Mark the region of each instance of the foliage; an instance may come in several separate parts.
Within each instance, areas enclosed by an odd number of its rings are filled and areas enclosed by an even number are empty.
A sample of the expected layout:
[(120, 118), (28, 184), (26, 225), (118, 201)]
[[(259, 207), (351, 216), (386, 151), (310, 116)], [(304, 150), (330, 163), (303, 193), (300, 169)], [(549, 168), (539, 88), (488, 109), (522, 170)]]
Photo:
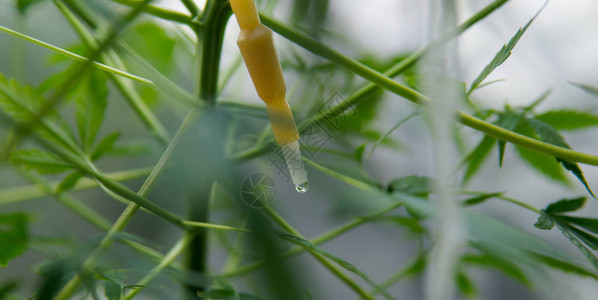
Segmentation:
[[(433, 219), (446, 213), (438, 202), (435, 174), (408, 174), (401, 168), (387, 184), (370, 168), (382, 149), (409, 159), (411, 142), (403, 138), (404, 124), (411, 125), (434, 99), (428, 97), (422, 83), (430, 75), (421, 73), (415, 64), (427, 53), (454, 38), (502, 6), (507, 0), (496, 0), (444, 37), (417, 51), (381, 57), (376, 53), (361, 53), (355, 60), (328, 45), (351, 42), (328, 30), (330, 1), (295, 1), (288, 12), (289, 22), (262, 13), (263, 23), (291, 42), (292, 46), (280, 48), (283, 70), (298, 77), (297, 84), (289, 88), (288, 97), (300, 128), (303, 159), (318, 189), (325, 185), (330, 212), (336, 221), (352, 219), (314, 238), (306, 238), (276, 211), (277, 203), (259, 210), (242, 204), (238, 173), (250, 160), (256, 165), (277, 168), (277, 155), (264, 107), (246, 103), (238, 85), (244, 73), (240, 60), (220, 64), (230, 9), (227, 0), (208, 0), (202, 10), (191, 0), (182, 0), (187, 12), (177, 12), (141, 0), (85, 1), (63, 0), (54, 1), (16, 0), (12, 4), (22, 18), (30, 18), (30, 11), (52, 5), (81, 41), (61, 48), (0, 25), (1, 31), (54, 52), (48, 61), (53, 67), (39, 84), (8, 73), (0, 75), (0, 122), (6, 137), (0, 147), (0, 164), (10, 167), (6, 176), (20, 175), (32, 185), (0, 189), (0, 267), (10, 270), (24, 253), (36, 251), (45, 259), (31, 268), (38, 278), (34, 297), (45, 299), (94, 298), (131, 299), (144, 292), (171, 298), (173, 282), (185, 286), (185, 296), (206, 299), (316, 299), (318, 282), (305, 277), (310, 266), (287, 258), (305, 252), (335, 278), (362, 299), (395, 298), (390, 288), (407, 277), (421, 278), (431, 263), (437, 242)], [(461, 188), (453, 190), (462, 219), (464, 244), (455, 258), (454, 276), (445, 279), (465, 298), (482, 298), (483, 286), (476, 276), (478, 270), (495, 271), (532, 289), (548, 270), (598, 280), (598, 219), (578, 216), (586, 204), (586, 197), (572, 197), (553, 202), (541, 211), (526, 203), (534, 199), (519, 200), (508, 197), (509, 191), (472, 192), (465, 189), (484, 167), (495, 149), (500, 168), (507, 161), (527, 166), (548, 179), (570, 188), (569, 170), (592, 197), (591, 178), (585, 178), (580, 163), (598, 165), (598, 157), (572, 150), (565, 131), (586, 130), (598, 126), (598, 115), (568, 107), (538, 112), (536, 108), (552, 94), (549, 89), (528, 105), (495, 110), (477, 106), (477, 90), (491, 83), (485, 80), (510, 57), (540, 12), (537, 13), (504, 44), (466, 89), (463, 81), (447, 78), (447, 83), (458, 85), (462, 100), (474, 116), (458, 111), (458, 122), (479, 131), (470, 135), (479, 143), (471, 146), (466, 138), (459, 141), (466, 153), (454, 170), (462, 175)], [(412, 261), (383, 281), (364, 262), (350, 261), (324, 244), (358, 227), (393, 229), (392, 241), (418, 244)], [(483, 212), (482, 206), (497, 200), (537, 214), (535, 228), (548, 231), (556, 227), (574, 247), (563, 250), (539, 238), (542, 232), (529, 232)], [(62, 216), (13, 203), (42, 198), (52, 199), (97, 228), (73, 239), (78, 228), (35, 230), (39, 218), (61, 220)], [(388, 99), (387, 91), (423, 107), (409, 110), (384, 125), (381, 121)], [(0, 299), (18, 299), (31, 296), (19, 288), (30, 278), (12, 278), (0, 284)], [(140, 210), (157, 217), (140, 231), (128, 226)], [(110, 198), (128, 205), (116, 220), (104, 217)], [(228, 255), (221, 269), (207, 262), (213, 248)], [(183, 232), (172, 246), (157, 242), (161, 233)], [(279, 1), (258, 1), (261, 12), (273, 11)], [(183, 113), (187, 115), (171, 138), (167, 128)], [(121, 181), (145, 177), (145, 181), (137, 191)], [(598, 89), (589, 84), (571, 83), (594, 97)], [(363, 247), (358, 231), (349, 238), (352, 247)], [(101, 194), (101, 206), (82, 199)], [(587, 261), (575, 260), (569, 251), (577, 249)], [(137, 163), (153, 164), (139, 172)], [(511, 145), (519, 159), (509, 158)], [(236, 277), (248, 278), (248, 284), (240, 284)], [(262, 192), (272, 186), (260, 181)], [(89, 194), (76, 191), (93, 188)], [(287, 175), (283, 167), (276, 175)], [(185, 251), (188, 259), (178, 261)]]

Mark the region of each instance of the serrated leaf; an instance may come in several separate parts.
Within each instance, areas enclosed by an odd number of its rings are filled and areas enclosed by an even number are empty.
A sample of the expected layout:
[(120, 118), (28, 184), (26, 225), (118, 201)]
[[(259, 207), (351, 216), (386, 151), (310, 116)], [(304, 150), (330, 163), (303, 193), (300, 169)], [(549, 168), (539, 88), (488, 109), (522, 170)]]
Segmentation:
[(22, 165), (27, 168), (34, 169), (43, 174), (49, 174), (62, 173), (75, 167), (63, 161), (57, 156), (51, 153), (45, 151), (34, 149), (30, 149), (28, 150), (23, 150), (17, 151), (11, 154), (11, 162)]
[(68, 175), (61, 181), (60, 182), (56, 189), (55, 193), (58, 194), (62, 193), (71, 189), (75, 186), (80, 179), (84, 177), (84, 176), (85, 175), (78, 171), (76, 171)]
[(598, 270), (598, 257), (589, 249), (585, 246), (583, 244), (577, 236), (566, 227), (557, 222), (556, 224), (559, 229), (564, 236), (568, 239), (570, 243), (577, 247), (578, 249), (586, 258), (593, 266), (595, 270)]
[(349, 262), (341, 258), (335, 256), (325, 251), (314, 245), (309, 241), (302, 238), (285, 232), (279, 231), (274, 232), (281, 238), (296, 244), (302, 247), (311, 252), (315, 252), (322, 255), (336, 263), (347, 270), (354, 273), (360, 277), (374, 288), (376, 292), (381, 292), (385, 297), (389, 299), (393, 299), (384, 289), (376, 284), (369, 276)]
[(544, 7), (543, 7), (536, 14), (524, 27), (519, 29), (515, 35), (511, 38), (509, 42), (502, 47), (491, 61), (474, 80), (468, 92), (468, 95), (479, 86), (494, 70), (508, 59), (512, 52), (512, 51), (522, 36), (538, 15)]
[(547, 214), (555, 214), (575, 211), (583, 207), (586, 201), (586, 197), (579, 197), (572, 199), (563, 199), (553, 203), (547, 206), (545, 210)]
[(534, 225), (534, 227), (535, 227), (542, 230), (550, 230), (553, 228), (555, 224), (551, 216), (547, 215), (546, 213), (542, 213), (539, 217), (537, 221)]
[(572, 226), (567, 226), (568, 230), (569, 230), (578, 237), (581, 241), (592, 249), (594, 250), (598, 250), (598, 238), (584, 231), (579, 229)]
[(583, 129), (595, 126), (598, 126), (598, 116), (590, 113), (571, 110), (555, 110), (553, 111), (549, 111), (535, 116), (535, 118), (544, 122), (550, 125), (554, 128), (558, 130), (572, 130)]
[(563, 220), (568, 223), (574, 224), (587, 230), (594, 233), (598, 234), (598, 219), (586, 218), (577, 217), (563, 216), (558, 216), (559, 220)]
[(463, 205), (466, 206), (470, 206), (482, 203), (489, 199), (499, 196), (500, 196), (504, 193), (500, 192), (502, 193), (489, 193), (470, 198), (463, 201)]
[(90, 156), (90, 160), (94, 161), (98, 159), (113, 149), (114, 145), (119, 138), (120, 137), (120, 133), (118, 132), (114, 132), (106, 136), (99, 142), (98, 143)]
[[(571, 149), (569, 145), (565, 141), (563, 137), (558, 133), (558, 131), (548, 124), (540, 120), (536, 119), (526, 118), (527, 123), (532, 127), (533, 127), (537, 135), (545, 142), (561, 147)], [(592, 197), (596, 198), (589, 186), (582, 172), (577, 163), (574, 163), (558, 158), (555, 159), (562, 164), (564, 168), (572, 172), (585, 187)]]
[(0, 266), (6, 266), (8, 262), (24, 253), (28, 246), (29, 235), (28, 234), (28, 228), (29, 218), (24, 213), (14, 213), (12, 214), (4, 214), (0, 215)]
[(107, 76), (103, 72), (96, 70), (91, 70), (79, 84), (76, 99), (76, 114), (77, 126), (81, 142), (86, 151), (90, 150), (103, 121), (104, 117), (104, 113), (107, 106), (107, 97), (108, 93), (107, 84)]
[(429, 177), (413, 175), (396, 179), (395, 179), (389, 183), (387, 190), (390, 193), (398, 193), (411, 194), (417, 196), (427, 197), (432, 190), (432, 179)]

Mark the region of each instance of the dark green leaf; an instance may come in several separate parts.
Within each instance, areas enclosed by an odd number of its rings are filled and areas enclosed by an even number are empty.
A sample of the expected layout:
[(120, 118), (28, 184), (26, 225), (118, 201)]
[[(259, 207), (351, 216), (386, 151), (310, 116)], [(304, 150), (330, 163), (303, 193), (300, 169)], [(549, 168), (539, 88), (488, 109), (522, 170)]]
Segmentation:
[(120, 137), (120, 133), (118, 132), (114, 132), (106, 136), (99, 142), (98, 143), (90, 156), (90, 160), (94, 161), (98, 159), (113, 149), (114, 145), (119, 138)]
[(20, 213), (15, 213), (11, 214), (4, 214), (0, 215), (0, 266), (6, 266), (9, 261), (19, 256), (27, 249), (29, 236), (28, 235), (28, 224), (29, 220), (26, 214)]
[(568, 227), (564, 226), (557, 222), (556, 224), (559, 229), (563, 235), (568, 239), (571, 244), (575, 245), (578, 249), (586, 258), (593, 266), (595, 270), (598, 270), (598, 258), (591, 250), (584, 246), (582, 242)]
[(554, 226), (555, 225), (553, 219), (548, 215), (544, 213), (542, 213), (539, 217), (537, 221), (534, 225), (534, 227), (535, 227), (542, 230), (551, 230)]
[(203, 295), (205, 298), (217, 300), (224, 299), (228, 299), (234, 296), (235, 295), (235, 291), (234, 290), (224, 289), (212, 289)]
[(107, 104), (107, 97), (108, 93), (107, 84), (107, 78), (104, 72), (95, 70), (89, 72), (78, 86), (79, 88), (76, 99), (76, 109), (77, 125), (83, 149), (90, 150), (104, 118), (104, 114)]
[(365, 150), (366, 144), (364, 143), (355, 150), (355, 157), (356, 161), (360, 164), (362, 163), (363, 155)]
[(484, 136), (481, 142), (477, 145), (475, 149), (470, 152), (465, 158), (464, 162), (469, 162), (465, 171), (463, 182), (464, 184), (468, 182), (479, 169), (496, 143), (496, 139), (489, 136)]
[(458, 272), (456, 277), (457, 281), (457, 285), (461, 294), (462, 294), (467, 298), (476, 298), (476, 297), (478, 293), (473, 282), (469, 276), (463, 272)]
[(504, 193), (500, 192), (502, 193), (490, 193), (481, 195), (464, 200), (463, 203), (464, 206), (470, 206), (482, 203), (491, 198), (498, 197), (496, 196), (500, 196)]
[(405, 177), (396, 179), (390, 182), (387, 189), (389, 193), (398, 193), (411, 194), (416, 196), (427, 197), (432, 190), (432, 179), (428, 177), (413, 175)]
[[(525, 119), (530, 126), (533, 127), (537, 135), (544, 141), (551, 144), (564, 148), (571, 149), (569, 145), (565, 141), (563, 137), (558, 133), (558, 131), (548, 124), (540, 120), (527, 118)], [(577, 163), (570, 162), (559, 158), (556, 158), (566, 169), (572, 172), (585, 187), (592, 196), (592, 197), (596, 198), (590, 188), (584, 176), (582, 171), (579, 167)]]
[(576, 111), (572, 110), (556, 110), (554, 111), (549, 111), (539, 115), (536, 115), (535, 118), (544, 122), (550, 125), (554, 128), (558, 130), (573, 130), (582, 129), (595, 126), (598, 126), (598, 116), (585, 112)]
[(563, 220), (568, 223), (571, 223), (583, 228), (594, 233), (598, 234), (598, 219), (584, 218), (577, 217), (563, 216), (558, 216), (559, 220)]
[(513, 49), (527, 29), (535, 19), (540, 12), (543, 8), (523, 27), (519, 29), (515, 35), (511, 38), (509, 42), (502, 47), (492, 60), (482, 71), (473, 82), (467, 94), (469, 94), (479, 86), (483, 81), (487, 77), (499, 66), (507, 60), (511, 54)]
[(594, 250), (598, 250), (598, 238), (584, 231), (579, 229), (572, 226), (567, 226), (568, 229), (584, 243), (592, 249)]
[[(508, 109), (505, 113), (501, 114), (499, 118), (495, 124), (507, 130), (513, 130), (518, 126), (520, 116), (516, 114), (509, 110)], [(498, 140), (499, 162), (499, 166), (502, 167), (503, 162), (506, 143), (504, 140)]]
[(37, 3), (43, 1), (41, 0), (18, 0), (16, 1), (18, 10), (22, 13), (24, 13), (33, 5)]
[(114, 281), (110, 280), (109, 280), (104, 283), (105, 296), (110, 300), (116, 300), (120, 299), (123, 294), (123, 289), (122, 285)]
[(69, 190), (74, 187), (81, 178), (85, 175), (78, 171), (76, 171), (66, 176), (59, 184), (57, 188), (55, 193), (58, 194), (62, 193)]
[(48, 152), (35, 149), (31, 149), (27, 150), (22, 150), (12, 153), (11, 158), (11, 162), (22, 165), (27, 168), (34, 169), (41, 173), (46, 173), (50, 174), (59, 173), (69, 170), (73, 168), (73, 166), (63, 161), (57, 156), (53, 154)]
[(558, 201), (551, 204), (545, 209), (546, 213), (551, 214), (555, 214), (575, 211), (583, 207), (586, 201), (586, 197), (580, 197), (572, 199), (563, 199)]

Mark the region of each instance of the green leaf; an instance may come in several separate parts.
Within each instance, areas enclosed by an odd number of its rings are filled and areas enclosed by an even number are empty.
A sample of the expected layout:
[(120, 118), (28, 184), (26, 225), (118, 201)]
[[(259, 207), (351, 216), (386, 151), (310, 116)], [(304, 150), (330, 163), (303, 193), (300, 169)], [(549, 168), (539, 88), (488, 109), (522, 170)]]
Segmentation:
[(228, 299), (235, 296), (235, 292), (234, 290), (226, 289), (212, 289), (203, 295), (204, 298), (217, 300), (224, 299)]
[(432, 179), (429, 177), (413, 175), (408, 176), (400, 178), (394, 180), (390, 182), (387, 189), (389, 193), (398, 193), (411, 194), (416, 196), (427, 197), (432, 190)]
[(49, 174), (62, 173), (75, 167), (63, 161), (57, 156), (53, 154), (48, 152), (35, 149), (30, 149), (28, 150), (23, 150), (17, 151), (11, 154), (11, 162), (22, 165), (27, 168), (34, 169), (43, 174)]
[(120, 133), (118, 132), (114, 132), (106, 136), (98, 143), (90, 156), (90, 160), (94, 161), (98, 159), (113, 149), (116, 142), (120, 137)]
[(377, 215), (370, 217), (364, 217), (369, 221), (390, 221), (408, 229), (415, 234), (422, 234), (426, 232), (426, 229), (417, 219), (406, 217), (394, 215)]
[(304, 248), (309, 251), (318, 253), (335, 262), (342, 267), (349, 271), (354, 273), (360, 277), (374, 288), (376, 292), (380, 292), (389, 299), (393, 299), (384, 289), (376, 284), (369, 276), (359, 269), (347, 261), (341, 258), (335, 256), (319, 248), (314, 245), (309, 241), (294, 235), (285, 232), (279, 231), (274, 232), (281, 238), (296, 244)]
[(594, 250), (598, 250), (598, 238), (584, 231), (579, 229), (572, 226), (567, 226), (568, 230), (569, 230), (578, 237), (581, 241)]
[(469, 265), (476, 265), (484, 267), (489, 267), (494, 268), (500, 271), (504, 274), (523, 283), (527, 286), (531, 286), (531, 284), (522, 270), (517, 264), (510, 261), (511, 260), (504, 259), (488, 253), (482, 254), (467, 254), (462, 257), (462, 262)]
[(355, 150), (355, 158), (358, 163), (361, 164), (363, 159), (363, 155), (365, 150), (366, 144), (364, 143)]
[(464, 200), (463, 203), (464, 206), (470, 206), (479, 204), (484, 202), (489, 199), (499, 196), (500, 196), (504, 193), (502, 192), (498, 193), (490, 193), (484, 194), (474, 197)]
[(480, 168), (482, 164), (486, 159), (494, 146), (496, 142), (496, 139), (489, 136), (485, 136), (482, 140), (465, 158), (464, 162), (469, 162), (465, 171), (463, 180), (463, 184), (467, 183), (477, 172)]
[[(564, 148), (571, 149), (569, 145), (565, 141), (563, 137), (558, 133), (558, 131), (548, 124), (540, 120), (534, 119), (526, 118), (527, 123), (532, 127), (533, 127), (537, 135), (544, 141), (551, 144)], [(592, 197), (596, 198), (590, 188), (582, 172), (577, 163), (574, 163), (558, 158), (555, 159), (562, 164), (566, 169), (572, 172), (585, 187)]]
[(584, 246), (581, 240), (566, 226), (564, 226), (558, 222), (556, 224), (559, 229), (564, 236), (568, 239), (571, 244), (575, 245), (578, 249), (586, 258), (593, 266), (598, 271), (598, 258), (591, 250)]
[(586, 197), (578, 197), (580, 198), (568, 199), (563, 199), (553, 203), (548, 206), (545, 210), (546, 213), (551, 214), (555, 214), (575, 211), (583, 207), (586, 201)]
[(85, 78), (81, 80), (77, 94), (76, 101), (76, 116), (78, 129), (81, 143), (86, 151), (90, 150), (103, 121), (104, 117), (104, 113), (107, 106), (107, 98), (108, 94), (107, 83), (107, 78), (104, 72), (93, 70), (86, 74)]
[(598, 234), (598, 219), (584, 218), (577, 217), (563, 216), (558, 216), (558, 219), (561, 220), (565, 221), (565, 222), (574, 224), (585, 229), (594, 233)]
[(122, 285), (114, 281), (110, 280), (109, 280), (104, 283), (105, 296), (110, 300), (116, 300), (120, 299), (123, 294), (123, 289)]
[(126, 39), (134, 49), (143, 49), (142, 54), (145, 59), (146, 59), (161, 72), (165, 72), (172, 68), (173, 64), (172, 61), (175, 45), (175, 40), (165, 29), (166, 27), (157, 24), (153, 22), (145, 22), (135, 25), (129, 32)]
[[(495, 124), (507, 130), (513, 130), (518, 126), (520, 116), (516, 114), (509, 110), (508, 109), (505, 113), (501, 114), (499, 118)], [(504, 140), (498, 140), (499, 162), (499, 166), (502, 167), (503, 162), (506, 143)]]
[(466, 273), (462, 272), (458, 272), (456, 276), (457, 285), (460, 292), (462, 294), (467, 298), (475, 298), (478, 294), (477, 290), (475, 287), (475, 285), (471, 279)]
[(550, 230), (553, 228), (555, 224), (551, 216), (547, 215), (546, 213), (542, 213), (539, 217), (537, 221), (534, 225), (534, 227), (535, 227), (542, 230)]
[(9, 261), (21, 255), (27, 249), (29, 236), (28, 233), (28, 227), (29, 219), (27, 215), (22, 213), (15, 213), (11, 214), (4, 214), (0, 215), (0, 266), (6, 266)]
[(37, 3), (43, 1), (41, 0), (18, 0), (16, 1), (18, 10), (22, 13), (24, 13), (33, 5)]
[(509, 42), (502, 47), (492, 60), (482, 71), (473, 82), (468, 92), (468, 95), (479, 86), (494, 70), (508, 59), (512, 52), (512, 51), (522, 36), (544, 7), (544, 5), (536, 14), (524, 27), (519, 29), (515, 35), (511, 38)]
[(585, 84), (575, 83), (571, 82), (571, 84), (580, 88), (589, 94), (594, 96), (597, 97), (598, 97), (598, 88), (595, 87), (590, 85)]
[(571, 110), (556, 110), (552, 111), (549, 111), (539, 115), (536, 115), (535, 118), (544, 122), (548, 124), (554, 128), (558, 130), (572, 130), (583, 129), (591, 127), (598, 126), (598, 116), (590, 113)]
[(78, 171), (75, 171), (65, 177), (59, 184), (56, 189), (56, 194), (59, 194), (69, 190), (75, 186), (80, 179), (84, 177), (84, 174)]
[(531, 252), (530, 254), (538, 261), (550, 267), (566, 272), (576, 274), (581, 276), (585, 276), (595, 278), (593, 279), (598, 279), (598, 274), (579, 266), (572, 263), (566, 260), (560, 260), (549, 256)]
[(563, 169), (559, 164), (553, 157), (535, 152), (522, 147), (516, 146), (515, 148), (520, 158), (530, 166), (540, 173), (553, 180), (563, 183), (568, 183), (567, 178)]

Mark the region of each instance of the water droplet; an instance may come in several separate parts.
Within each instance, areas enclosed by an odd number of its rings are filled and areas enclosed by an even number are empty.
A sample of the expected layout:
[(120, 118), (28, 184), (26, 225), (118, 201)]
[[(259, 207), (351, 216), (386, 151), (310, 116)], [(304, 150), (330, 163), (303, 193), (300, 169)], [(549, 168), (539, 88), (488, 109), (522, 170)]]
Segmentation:
[(301, 184), (295, 185), (295, 188), (297, 192), (302, 193), (306, 193), (308, 191), (309, 187), (309, 183), (307, 181)]

